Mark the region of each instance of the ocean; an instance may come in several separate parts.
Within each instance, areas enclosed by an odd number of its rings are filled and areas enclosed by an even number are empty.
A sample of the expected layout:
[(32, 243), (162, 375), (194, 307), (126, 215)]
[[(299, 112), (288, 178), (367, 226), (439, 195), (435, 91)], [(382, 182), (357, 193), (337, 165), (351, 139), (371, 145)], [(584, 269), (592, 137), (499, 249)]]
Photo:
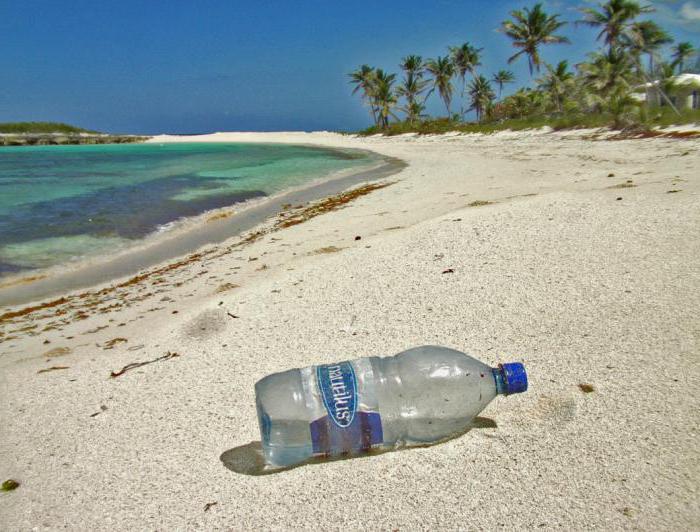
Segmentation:
[(234, 143), (173, 143), (169, 144), (146, 144), (12, 147), (0, 148), (0, 276), (64, 264), (125, 249), (155, 232), (166, 231), (176, 222), (211, 210), (270, 195), (311, 182), (338, 171), (367, 167), (379, 160), (366, 152), (286, 145)]

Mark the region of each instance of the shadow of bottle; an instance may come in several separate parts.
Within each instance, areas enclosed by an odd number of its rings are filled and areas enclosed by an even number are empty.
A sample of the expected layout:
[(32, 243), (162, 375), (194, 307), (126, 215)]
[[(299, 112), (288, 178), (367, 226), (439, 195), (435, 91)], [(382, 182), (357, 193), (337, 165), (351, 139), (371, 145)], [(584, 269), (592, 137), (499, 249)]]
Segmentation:
[(449, 438), (430, 444), (420, 445), (396, 449), (374, 449), (366, 453), (355, 455), (340, 456), (331, 458), (319, 457), (312, 458), (306, 461), (286, 467), (274, 468), (266, 465), (260, 441), (256, 441), (230, 449), (221, 454), (220, 459), (226, 468), (240, 474), (256, 476), (275, 474), (304, 466), (340, 460), (359, 459), (390, 452), (410, 450), (417, 447), (428, 447), (441, 444), (460, 437), (474, 429), (484, 429), (497, 428), (496, 422), (490, 418), (476, 417), (467, 429)]

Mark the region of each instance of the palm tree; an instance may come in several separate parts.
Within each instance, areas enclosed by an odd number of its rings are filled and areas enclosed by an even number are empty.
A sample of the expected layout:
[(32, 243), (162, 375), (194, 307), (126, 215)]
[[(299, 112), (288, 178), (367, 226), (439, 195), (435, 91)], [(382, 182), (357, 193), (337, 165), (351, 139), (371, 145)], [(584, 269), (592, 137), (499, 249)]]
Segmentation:
[(656, 83), (657, 88), (661, 97), (665, 100), (667, 104), (677, 111), (675, 106), (667, 95), (677, 86), (674, 78), (675, 64), (662, 62), (658, 66), (658, 80)]
[[(422, 58), (416, 55), (410, 55), (402, 59), (400, 66), (404, 73), (404, 78), (403, 82), (397, 89), (397, 94), (405, 98), (407, 104), (404, 109), (405, 110), (410, 108), (417, 103), (417, 97), (424, 91), (428, 84), (427, 80), (422, 79), (424, 74), (424, 66)], [(407, 115), (413, 115), (407, 111)], [(411, 122), (412, 120), (409, 116)]]
[(594, 8), (582, 8), (581, 11), (585, 18), (577, 22), (593, 27), (600, 28), (600, 32), (597, 37), (597, 40), (603, 39), (609, 50), (619, 45), (622, 38), (627, 29), (637, 17), (643, 14), (653, 12), (652, 6), (641, 6), (636, 0), (608, 0), (608, 2), (598, 4), (599, 11)]
[(403, 58), (400, 67), (404, 72), (404, 87), (408, 89), (406, 96), (410, 104), (420, 91), (418, 90), (422, 83), (418, 83), (422, 78), (424, 74), (424, 66), (422, 57), (417, 55), (410, 55)]
[[(652, 78), (657, 76), (656, 70), (654, 66), (654, 59), (657, 55), (657, 51), (661, 46), (673, 42), (673, 38), (653, 21), (643, 21), (630, 24), (629, 28), (621, 41), (626, 45), (632, 53), (632, 57), (636, 65), (639, 74), (645, 82), (646, 101), (650, 102), (650, 88), (653, 82)], [(663, 84), (657, 84), (657, 89), (661, 98), (678, 114), (680, 114), (676, 107), (668, 96), (668, 92)], [(641, 64), (641, 55), (645, 53), (649, 56), (649, 69), (647, 74)], [(671, 73), (674, 68), (671, 66)]]
[(555, 104), (557, 111), (561, 112), (563, 99), (571, 87), (574, 76), (572, 72), (568, 70), (568, 61), (565, 60), (560, 62), (554, 67), (548, 64), (546, 66), (547, 72), (543, 77), (538, 80), (538, 88), (548, 93), (550, 97)]
[(517, 91), (503, 100), (505, 104), (512, 109), (512, 115), (518, 118), (522, 118), (526, 116), (537, 114), (544, 110), (545, 104), (543, 92), (537, 90), (533, 90), (529, 88), (521, 88)]
[(628, 31), (623, 40), (635, 56), (639, 57), (642, 54), (647, 54), (649, 58), (649, 64), (648, 71), (652, 76), (654, 71), (654, 59), (660, 47), (673, 42), (673, 38), (653, 21), (642, 21), (631, 24)]
[(421, 78), (424, 73), (424, 66), (422, 57), (417, 55), (410, 55), (403, 58), (400, 67), (404, 72), (407, 77)]
[(679, 42), (673, 49), (672, 57), (674, 66), (678, 66), (678, 74), (684, 73), (683, 72), (684, 61), (689, 58), (693, 56), (697, 53), (693, 46), (690, 42)]
[(629, 54), (619, 48), (613, 48), (604, 53), (596, 52), (589, 55), (590, 61), (577, 65), (584, 84), (593, 94), (597, 100), (596, 107), (600, 110), (605, 106), (609, 106), (615, 101), (629, 94), (630, 85), (634, 82), (633, 64)]
[[(462, 90), (461, 94), (463, 98), (466, 88), (466, 74), (471, 73), (474, 77), (476, 67), (481, 65), (479, 54), (484, 48), (477, 48), (468, 43), (465, 43), (457, 47), (450, 47), (449, 49), (452, 61), (457, 74), (461, 80), (462, 84)], [(463, 109), (460, 114), (464, 114)]]
[(440, 96), (446, 107), (448, 118), (451, 116), (450, 105), (453, 91), (452, 80), (454, 73), (454, 66), (448, 57), (438, 57), (435, 59), (430, 59), (426, 64), (426, 69), (432, 76), (432, 87), (429, 93), (430, 94), (437, 89)]
[(407, 121), (412, 124), (424, 117), (423, 113), (425, 110), (425, 104), (415, 101), (408, 104), (401, 109), (406, 115)]
[(499, 93), (498, 95), (500, 99), (503, 88), (503, 84), (512, 83), (514, 80), (514, 76), (512, 72), (508, 70), (500, 70), (495, 74), (493, 75), (492, 80), (497, 84), (499, 88)]
[(387, 128), (389, 124), (389, 116), (395, 117), (393, 110), (397, 103), (397, 97), (393, 89), (393, 85), (395, 81), (396, 75), (394, 74), (385, 73), (382, 69), (376, 69), (375, 74), (373, 93), (375, 104), (376, 104), (378, 117), (382, 128)]
[(469, 93), (471, 101), (471, 105), (470, 110), (475, 110), (477, 119), (480, 123), (485, 110), (489, 107), (495, 96), (489, 81), (482, 75), (474, 77), (469, 86)]
[(563, 36), (553, 34), (567, 23), (558, 20), (560, 15), (548, 15), (542, 8), (542, 4), (538, 3), (531, 9), (515, 10), (510, 13), (514, 20), (507, 20), (503, 22), (500, 31), (507, 35), (513, 42), (513, 47), (522, 49), (508, 59), (509, 64), (516, 60), (521, 54), (527, 54), (530, 76), (533, 72), (533, 66), (539, 73), (541, 62), (539, 51), (539, 47), (544, 44), (569, 43), (569, 39)]
[(594, 98), (594, 108), (598, 111), (606, 111), (614, 117), (614, 127), (621, 127), (625, 125), (630, 111), (636, 107), (636, 102), (630, 97), (630, 86), (636, 79), (633, 69), (633, 62), (628, 53), (620, 47), (613, 47), (605, 53), (598, 52), (590, 54), (591, 60), (578, 66), (584, 85), (591, 91), (588, 95)]
[(366, 105), (370, 106), (371, 115), (376, 126), (378, 124), (377, 111), (374, 99), (374, 90), (376, 71), (374, 67), (365, 64), (349, 74), (351, 84), (356, 85), (352, 92), (353, 95), (362, 90), (362, 98)]
[(407, 111), (408, 108), (417, 109), (416, 105), (424, 108), (423, 103), (417, 100), (418, 96), (425, 90), (429, 82), (425, 80), (410, 76), (407, 76), (402, 83), (396, 90), (398, 96), (404, 97), (406, 101), (406, 105), (403, 109), (407, 114), (409, 121), (413, 121), (411, 112)]

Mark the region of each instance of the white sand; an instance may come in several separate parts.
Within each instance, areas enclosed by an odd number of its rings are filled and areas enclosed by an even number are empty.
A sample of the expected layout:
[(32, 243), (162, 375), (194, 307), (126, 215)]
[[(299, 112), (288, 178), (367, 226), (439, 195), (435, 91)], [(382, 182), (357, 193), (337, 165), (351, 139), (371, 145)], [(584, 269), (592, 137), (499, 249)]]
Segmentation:
[[(409, 162), (407, 169), (387, 179), (396, 183), (354, 201), (345, 208), (271, 234), (244, 247), (227, 250), (231, 240), (207, 258), (101, 295), (85, 295), (84, 316), (74, 300), (0, 323), (1, 394), (0, 479), (13, 478), (22, 483), (16, 491), (0, 494), (0, 524), (3, 529), (163, 530), (204, 529), (465, 529), (526, 528), (679, 530), (695, 528), (700, 519), (700, 368), (700, 184), (698, 140), (589, 141), (579, 133), (538, 133), (362, 139), (328, 133), (216, 134), (199, 140), (286, 142), (371, 149)], [(259, 439), (252, 388), (257, 379), (277, 370), (368, 355), (387, 355), (428, 342), (469, 351), (488, 363), (524, 361), (530, 376), (528, 393), (497, 400), (482, 413), (498, 427), (479, 428), (441, 445), (357, 459), (305, 466), (273, 475), (251, 477), (226, 468), (220, 455), (246, 457), (245, 444)], [(164, 355), (169, 350), (181, 354), (109, 379), (110, 370)], [(106, 340), (127, 339), (106, 350)], [(215, 293), (226, 282), (241, 286)], [(69, 368), (36, 374), (51, 365)], [(579, 384), (593, 385), (593, 393), (581, 392)], [(492, 205), (469, 207), (474, 201), (493, 201)], [(339, 252), (314, 253), (334, 245)], [(609, 188), (630, 181), (635, 187)]]

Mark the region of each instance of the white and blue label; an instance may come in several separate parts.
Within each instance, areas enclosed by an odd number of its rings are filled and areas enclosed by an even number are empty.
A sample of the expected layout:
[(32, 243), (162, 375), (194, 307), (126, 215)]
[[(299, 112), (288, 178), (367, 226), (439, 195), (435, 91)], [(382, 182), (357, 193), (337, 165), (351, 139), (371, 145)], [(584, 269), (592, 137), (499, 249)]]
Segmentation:
[(334, 365), (322, 365), (316, 367), (317, 382), (321, 393), (324, 405), (332, 422), (340, 428), (346, 428), (351, 425), (355, 417), (357, 406), (357, 379), (351, 363), (347, 362), (342, 362)]
[(314, 453), (318, 455), (330, 456), (363, 452), (383, 443), (382, 425), (374, 389), (374, 377), (370, 361), (365, 358), (353, 361), (303, 368), (302, 374), (307, 404), (311, 413), (310, 430)]

